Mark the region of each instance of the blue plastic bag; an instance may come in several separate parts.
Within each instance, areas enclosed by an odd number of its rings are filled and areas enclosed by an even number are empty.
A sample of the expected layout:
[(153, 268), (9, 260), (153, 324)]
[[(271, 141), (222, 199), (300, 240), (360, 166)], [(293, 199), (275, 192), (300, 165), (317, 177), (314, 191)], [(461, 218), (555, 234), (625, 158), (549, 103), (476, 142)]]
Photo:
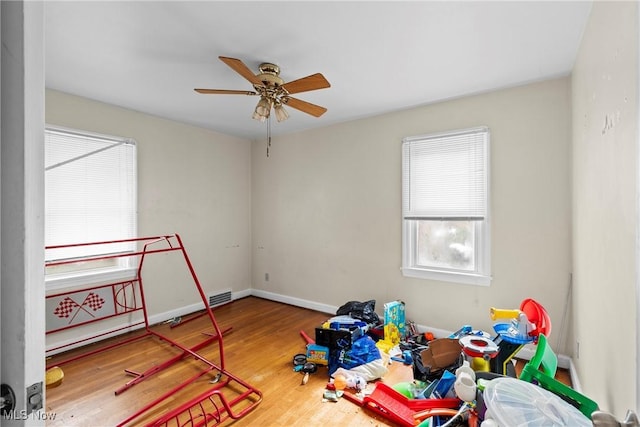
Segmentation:
[(381, 358), (379, 350), (376, 346), (374, 341), (369, 335), (364, 335), (354, 342), (349, 350), (343, 350), (331, 351), (329, 363), (329, 374), (331, 375), (339, 367), (346, 369), (350, 369), (373, 361)]

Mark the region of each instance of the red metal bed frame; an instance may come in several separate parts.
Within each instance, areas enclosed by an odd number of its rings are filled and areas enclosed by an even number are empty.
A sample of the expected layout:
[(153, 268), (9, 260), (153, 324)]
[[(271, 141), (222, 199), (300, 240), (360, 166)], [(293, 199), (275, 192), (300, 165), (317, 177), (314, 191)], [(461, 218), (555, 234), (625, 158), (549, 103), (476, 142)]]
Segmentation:
[[(213, 376), (215, 383), (205, 392), (194, 397), (150, 422), (144, 421), (147, 426), (210, 426), (217, 425), (228, 419), (239, 419), (251, 412), (262, 400), (262, 392), (225, 370), (223, 335), (231, 329), (221, 331), (179, 235), (170, 235), (67, 245), (47, 246), (48, 251), (85, 246), (129, 244), (142, 248), (129, 252), (45, 262), (46, 267), (127, 257), (138, 260), (136, 278), (106, 284), (90, 286), (65, 292), (47, 295), (47, 309), (61, 322), (47, 330), (48, 335), (111, 318), (138, 312), (142, 314), (143, 320), (131, 323), (123, 327), (113, 327), (104, 332), (47, 350), (47, 355), (133, 328), (144, 328), (144, 333), (54, 363), (58, 366), (148, 337), (156, 337), (161, 342), (179, 349), (181, 353), (141, 373), (125, 369), (126, 373), (135, 377), (114, 392), (117, 396), (137, 384), (187, 358), (194, 358), (204, 364), (205, 368), (144, 406), (120, 422), (117, 426), (134, 425), (146, 413), (170, 397), (206, 375)], [(214, 333), (206, 333), (207, 338), (194, 346), (188, 347), (151, 329), (149, 322), (142, 276), (145, 258), (150, 255), (176, 251), (181, 252), (203, 304), (204, 314), (209, 317)], [(199, 350), (214, 342), (218, 342), (219, 364), (211, 361), (199, 354)]]

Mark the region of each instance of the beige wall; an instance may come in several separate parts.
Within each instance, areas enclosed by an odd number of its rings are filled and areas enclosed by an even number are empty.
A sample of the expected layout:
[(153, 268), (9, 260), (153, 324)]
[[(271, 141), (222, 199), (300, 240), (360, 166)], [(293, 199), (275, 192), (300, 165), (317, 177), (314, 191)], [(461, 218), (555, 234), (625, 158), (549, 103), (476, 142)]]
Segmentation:
[[(385, 302), (397, 299), (407, 302), (407, 317), (417, 323), (446, 330), (456, 330), (466, 323), (493, 333), (489, 307), (518, 308), (524, 298), (535, 298), (547, 308), (554, 324), (550, 342), (563, 353), (562, 325), (570, 273), (570, 144), (571, 140), (570, 83), (568, 77), (469, 97), (273, 139), (269, 159), (263, 141), (254, 143), (252, 160), (253, 194), (253, 290), (338, 306), (347, 301), (376, 299), (379, 312)], [(491, 133), (492, 283), (490, 287), (463, 285), (402, 277), (401, 271), (401, 141), (403, 137), (478, 126), (487, 124)]]
[[(407, 317), (419, 324), (452, 331), (465, 324), (492, 332), (489, 307), (516, 308), (524, 298), (535, 298), (547, 308), (552, 320), (551, 344), (557, 352), (573, 356), (583, 391), (619, 417), (636, 406), (636, 227), (637, 221), (638, 14), (636, 2), (595, 2), (572, 76), (463, 98), (287, 136), (274, 137), (269, 159), (264, 141), (250, 142), (50, 90), (46, 92), (46, 123), (136, 138), (139, 149), (139, 235), (180, 232), (205, 290), (251, 291), (257, 294), (330, 308), (351, 300), (376, 299), (379, 313), (384, 302), (400, 298), (407, 303)], [(491, 132), (492, 285), (483, 287), (406, 278), (401, 275), (401, 141), (403, 137), (477, 126), (486, 124)], [(163, 277), (166, 287), (153, 298), (161, 312), (191, 303), (174, 284), (180, 277)], [(567, 302), (571, 272), (573, 276), (573, 302)]]
[[(244, 291), (251, 287), (250, 269), (251, 251), (251, 145), (249, 141), (182, 124), (51, 90), (46, 90), (46, 123), (100, 133), (135, 138), (138, 149), (138, 235), (143, 236), (177, 233), (181, 236), (199, 279), (207, 294), (221, 290)], [(160, 313), (195, 303), (197, 298), (189, 276), (182, 270), (168, 269), (144, 282), (152, 286), (159, 282), (160, 292), (149, 293), (151, 314)], [(179, 258), (176, 265), (184, 265)]]
[(579, 351), (574, 351), (573, 357), (581, 378), (583, 391), (605, 408), (622, 418), (627, 409), (636, 409), (637, 357), (636, 351), (637, 323), (637, 250), (636, 245), (638, 217), (637, 201), (638, 163), (638, 2), (594, 2), (572, 77), (573, 125), (573, 247), (574, 269), (574, 343), (579, 342)]

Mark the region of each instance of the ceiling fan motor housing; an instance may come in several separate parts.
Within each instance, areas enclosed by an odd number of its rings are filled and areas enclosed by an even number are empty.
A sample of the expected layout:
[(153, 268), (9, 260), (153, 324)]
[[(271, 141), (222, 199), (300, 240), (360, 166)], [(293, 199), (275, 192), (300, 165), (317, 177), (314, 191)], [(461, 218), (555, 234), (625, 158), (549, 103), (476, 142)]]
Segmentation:
[(279, 77), (280, 69), (277, 65), (270, 63), (261, 63), (258, 69), (261, 73), (256, 76), (267, 86), (280, 86), (284, 84), (284, 80)]

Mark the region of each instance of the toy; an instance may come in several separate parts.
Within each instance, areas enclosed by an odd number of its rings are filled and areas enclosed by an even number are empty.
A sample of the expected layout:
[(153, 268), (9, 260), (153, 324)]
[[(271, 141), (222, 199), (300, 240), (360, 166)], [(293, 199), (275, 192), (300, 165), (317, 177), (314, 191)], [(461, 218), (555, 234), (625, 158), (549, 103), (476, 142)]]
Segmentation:
[(362, 377), (356, 375), (352, 377), (347, 380), (347, 387), (350, 388), (354, 389), (358, 392), (363, 392), (367, 385), (366, 379), (365, 381)]
[(405, 303), (397, 300), (384, 304), (384, 339), (397, 345), (405, 336)]
[(590, 419), (592, 413), (598, 410), (598, 405), (595, 401), (560, 382), (554, 378), (557, 366), (557, 357), (548, 343), (544, 334), (539, 334), (536, 352), (531, 359), (523, 368), (519, 379), (523, 381), (537, 384), (540, 387), (551, 392), (560, 397), (565, 401), (569, 402), (578, 409), (581, 413)]
[(329, 349), (328, 347), (315, 344), (307, 344), (306, 348), (307, 350), (306, 357), (307, 361), (315, 363), (319, 365), (328, 365), (329, 361)]
[(468, 356), (472, 358), (473, 371), (483, 371), (488, 372), (490, 369), (489, 360), (497, 356), (499, 352), (498, 345), (487, 336), (483, 335), (474, 334), (460, 337), (459, 342), (462, 347), (464, 353)]
[(415, 391), (415, 384), (412, 382), (398, 382), (392, 386), (393, 389), (401, 394), (406, 397), (411, 399), (416, 398)]
[(468, 361), (464, 361), (462, 366), (456, 370), (456, 379), (454, 383), (454, 389), (456, 396), (465, 402), (473, 402), (476, 398), (476, 390), (477, 388), (475, 378), (476, 380), (475, 372), (471, 369)]
[(301, 372), (303, 372), (304, 373), (303, 378), (301, 382), (301, 385), (306, 385), (308, 381), (310, 372), (311, 373), (315, 373), (317, 370), (317, 365), (314, 363), (308, 362), (303, 365), (302, 366)]
[(441, 378), (437, 382), (436, 386), (430, 396), (430, 398), (438, 399), (442, 399), (446, 397), (449, 391), (454, 384), (456, 376), (449, 371), (445, 370), (442, 374)]
[(300, 334), (307, 344), (315, 344), (315, 340), (310, 337), (304, 330), (300, 330)]
[(340, 374), (334, 376), (333, 383), (336, 390), (344, 390), (347, 386), (347, 380), (345, 376)]
[(465, 325), (462, 327), (457, 331), (452, 333), (449, 337), (450, 338), (454, 339), (459, 338), (462, 336), (467, 335), (472, 333), (472, 327), (469, 325)]
[[(481, 331), (472, 331), (471, 326), (465, 325), (459, 330), (451, 335), (450, 338), (457, 338), (464, 354), (471, 358), (471, 365), (474, 371), (490, 372), (515, 377), (515, 369), (512, 363), (508, 363), (521, 348), (524, 344), (537, 342), (538, 336), (542, 334), (547, 335), (551, 332), (551, 321), (544, 307), (534, 300), (529, 298), (522, 301), (519, 309), (499, 309), (492, 307), (490, 311), (491, 319), (497, 322), (493, 326), (497, 335), (492, 339), (488, 333)], [(509, 321), (500, 321), (504, 319)]]
[(361, 392), (365, 389), (367, 385), (367, 381), (363, 377), (358, 374), (343, 368), (338, 368), (333, 375), (333, 379), (332, 381), (336, 389), (343, 389), (348, 388), (356, 390), (357, 392)]
[(551, 330), (551, 321), (545, 309), (539, 303), (532, 299), (524, 299), (520, 305), (520, 310), (508, 310), (492, 308), (490, 312), (492, 320), (504, 318), (512, 318), (511, 322), (507, 323), (501, 322), (494, 324), (494, 329), (497, 335), (493, 340), (499, 349), (498, 354), (490, 360), (490, 367), (491, 371), (499, 374), (506, 375), (515, 376), (513, 365), (508, 363), (524, 344), (536, 342), (539, 334), (543, 334), (547, 337)]
[[(59, 366), (55, 366), (50, 368), (46, 370), (45, 378), (46, 388), (53, 388), (59, 386), (62, 382), (64, 378), (64, 372)], [(3, 395), (4, 397), (4, 392)]]
[(396, 357), (392, 357), (389, 359), (396, 361), (404, 363), (406, 365), (412, 365), (413, 363), (413, 359), (410, 350), (406, 350), (402, 352), (402, 358)]
[(456, 398), (434, 399), (409, 399), (383, 382), (378, 382), (371, 394), (364, 397), (362, 403), (364, 407), (377, 413), (377, 414), (402, 426), (412, 427), (423, 420), (432, 416), (441, 415), (453, 416), (458, 411), (452, 409), (460, 407), (460, 400)]

